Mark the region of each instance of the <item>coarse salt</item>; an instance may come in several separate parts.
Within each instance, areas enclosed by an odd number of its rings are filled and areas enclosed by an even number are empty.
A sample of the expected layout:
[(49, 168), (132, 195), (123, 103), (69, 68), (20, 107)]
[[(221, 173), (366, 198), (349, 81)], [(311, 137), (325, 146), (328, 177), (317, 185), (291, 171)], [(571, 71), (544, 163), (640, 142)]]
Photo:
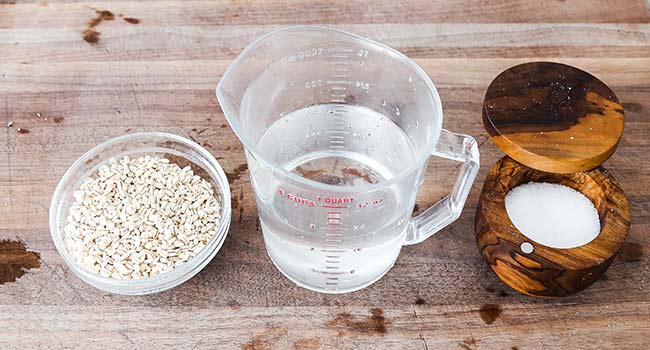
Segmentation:
[(82, 266), (102, 276), (117, 279), (129, 279), (148, 278), (171, 270), (188, 261), (204, 248), (216, 232), (219, 223), (221, 206), (210, 183), (194, 173), (189, 166), (182, 168), (165, 158), (147, 156), (131, 159), (127, 156), (119, 160), (113, 159), (99, 168), (96, 177), (86, 179), (74, 195), (74, 202), (70, 208), (67, 225), (64, 229), (65, 241), (69, 251)]
[(505, 201), (507, 214), (517, 229), (531, 240), (549, 247), (566, 249), (578, 247), (587, 244), (597, 237), (600, 231), (600, 225), (598, 213), (592, 202), (581, 193), (567, 186), (550, 183), (532, 182), (514, 187), (506, 196)]

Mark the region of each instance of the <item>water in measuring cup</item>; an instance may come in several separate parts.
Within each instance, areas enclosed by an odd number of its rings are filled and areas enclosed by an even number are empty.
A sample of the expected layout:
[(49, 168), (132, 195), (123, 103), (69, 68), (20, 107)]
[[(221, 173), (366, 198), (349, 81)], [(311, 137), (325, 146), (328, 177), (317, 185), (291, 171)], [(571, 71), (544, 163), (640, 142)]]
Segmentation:
[[(353, 202), (328, 205), (318, 200), (322, 193), (293, 193), (307, 201), (308, 205), (283, 198), (285, 190), (280, 183), (279, 194), (269, 203), (258, 203), (264, 237), (268, 252), (276, 266), (287, 276), (304, 287), (327, 292), (344, 292), (361, 288), (373, 282), (390, 269), (397, 257), (405, 237), (406, 221), (396, 208), (403, 208), (404, 204), (399, 189), (393, 186), (382, 189), (362, 203)], [(265, 131), (259, 142), (258, 148), (265, 159), (273, 159), (275, 163), (303, 177), (326, 184), (340, 186), (354, 186), (379, 183), (390, 179), (415, 162), (415, 152), (405, 133), (388, 117), (364, 107), (335, 104), (323, 104), (298, 110), (279, 119)], [(345, 201), (346, 194), (332, 196)], [(266, 186), (260, 181), (256, 186)]]

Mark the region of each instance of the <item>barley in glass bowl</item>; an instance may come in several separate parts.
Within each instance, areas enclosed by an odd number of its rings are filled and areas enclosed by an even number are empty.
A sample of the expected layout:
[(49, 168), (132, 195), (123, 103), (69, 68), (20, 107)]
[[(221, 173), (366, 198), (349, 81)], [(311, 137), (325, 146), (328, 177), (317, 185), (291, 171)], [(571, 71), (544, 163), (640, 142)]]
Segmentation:
[[(139, 295), (160, 292), (178, 286), (195, 275), (209, 263), (216, 254), (225, 240), (231, 219), (230, 189), (225, 173), (214, 157), (204, 148), (192, 141), (176, 135), (159, 132), (139, 132), (125, 135), (106, 141), (87, 152), (68, 169), (59, 183), (53, 196), (50, 208), (50, 231), (57, 250), (67, 265), (76, 275), (87, 283), (99, 289), (112, 293), (128, 295)], [(71, 253), (66, 242), (65, 230), (70, 212), (70, 208), (75, 202), (74, 196), (86, 179), (96, 176), (102, 167), (108, 165), (111, 159), (120, 160), (127, 156), (132, 159), (148, 156), (168, 159), (182, 168), (189, 166), (194, 173), (212, 185), (219, 205), (219, 221), (216, 225), (215, 233), (192, 258), (168, 271), (149, 277), (133, 279), (119, 279), (103, 276), (83, 266)]]

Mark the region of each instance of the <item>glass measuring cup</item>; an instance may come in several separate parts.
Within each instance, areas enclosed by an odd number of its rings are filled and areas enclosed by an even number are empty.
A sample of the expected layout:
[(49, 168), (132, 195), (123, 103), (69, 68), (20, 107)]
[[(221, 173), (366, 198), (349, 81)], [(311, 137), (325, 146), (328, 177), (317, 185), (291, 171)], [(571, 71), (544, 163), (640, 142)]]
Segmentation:
[[(243, 51), (225, 73), (216, 90), (219, 102), (230, 125), (244, 146), (267, 251), (277, 268), (287, 277), (302, 287), (321, 292), (340, 293), (361, 289), (381, 278), (394, 264), (402, 246), (421, 242), (458, 218), (479, 167), (479, 152), (474, 138), (442, 130), (442, 107), (438, 93), (430, 79), (419, 66), (402, 54), (386, 46), (350, 33), (323, 27), (308, 26), (281, 29), (261, 37)], [(411, 215), (430, 155), (461, 162), (458, 178), (449, 195), (413, 219)]]

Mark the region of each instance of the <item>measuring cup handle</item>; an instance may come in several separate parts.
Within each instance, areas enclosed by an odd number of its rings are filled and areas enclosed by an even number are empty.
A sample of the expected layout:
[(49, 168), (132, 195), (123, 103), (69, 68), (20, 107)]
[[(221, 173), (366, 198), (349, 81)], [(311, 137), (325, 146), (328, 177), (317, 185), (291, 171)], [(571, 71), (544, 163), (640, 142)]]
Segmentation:
[(443, 129), (436, 147), (432, 155), (456, 161), (462, 162), (459, 175), (451, 193), (410, 221), (404, 246), (420, 243), (456, 220), (460, 215), (479, 168), (479, 153), (477, 143), (471, 136), (454, 133)]

